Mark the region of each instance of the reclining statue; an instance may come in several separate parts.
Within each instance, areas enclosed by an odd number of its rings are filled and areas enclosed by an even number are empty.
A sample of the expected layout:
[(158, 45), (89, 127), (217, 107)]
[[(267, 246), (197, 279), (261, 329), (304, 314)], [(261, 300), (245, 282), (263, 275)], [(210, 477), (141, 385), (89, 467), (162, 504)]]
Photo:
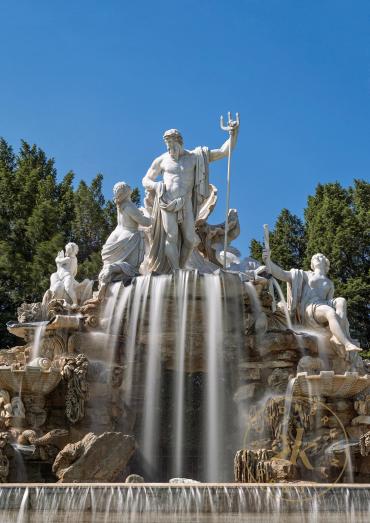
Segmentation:
[(113, 192), (117, 210), (117, 225), (114, 231), (110, 235), (102, 249), (102, 253), (103, 267), (99, 275), (100, 289), (105, 288), (108, 283), (115, 280), (128, 280), (138, 275), (140, 266), (144, 257), (144, 238), (143, 231), (139, 231), (139, 226), (148, 227), (151, 225), (151, 220), (142, 213), (130, 199), (132, 191), (130, 186), (124, 182), (119, 182), (114, 185)]
[(311, 271), (306, 271), (299, 269), (284, 270), (271, 260), (270, 249), (266, 248), (263, 251), (263, 258), (266, 264), (266, 268), (275, 278), (287, 282), (287, 307), (291, 317), (296, 323), (313, 328), (322, 327), (328, 327), (332, 335), (331, 341), (343, 345), (347, 352), (361, 351), (360, 347), (356, 346), (350, 338), (346, 300), (340, 297), (334, 299), (334, 284), (327, 276), (330, 264), (328, 259), (321, 253), (313, 255), (311, 261)]

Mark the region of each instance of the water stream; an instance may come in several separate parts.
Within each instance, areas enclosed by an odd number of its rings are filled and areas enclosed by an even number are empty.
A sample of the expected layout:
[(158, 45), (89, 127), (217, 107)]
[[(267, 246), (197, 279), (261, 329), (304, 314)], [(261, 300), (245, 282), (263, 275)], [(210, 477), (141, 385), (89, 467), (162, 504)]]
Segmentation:
[(171, 283), (171, 276), (163, 275), (152, 278), (150, 292), (149, 327), (149, 334), (148, 353), (146, 362), (143, 417), (142, 440), (141, 451), (150, 474), (157, 470), (158, 464), (158, 453), (160, 410), (161, 366), (161, 355), (163, 330), (162, 326), (165, 316), (164, 302)]
[(201, 486), (196, 485), (171, 487), (164, 485), (129, 486), (121, 485), (87, 485), (63, 486), (52, 488), (40, 485), (29, 487), (3, 486), (0, 490), (0, 519), (6, 523), (67, 523), (71, 521), (82, 523), (116, 523), (124, 521), (135, 523), (232, 523), (238, 522), (265, 523), (367, 523), (370, 509), (370, 493), (366, 487), (333, 486), (329, 492), (326, 485), (243, 485), (229, 485), (218, 486), (205, 484)]
[(223, 366), (224, 362), (222, 351), (224, 333), (222, 303), (221, 282), (219, 277), (211, 275), (204, 275), (203, 279), (205, 303), (204, 314), (206, 320), (205, 340), (207, 355), (206, 412), (206, 426), (205, 457), (206, 461), (205, 470), (206, 481), (218, 481), (222, 480), (220, 467), (222, 463), (223, 448), (222, 433), (222, 425), (224, 418), (223, 404), (221, 402), (221, 384), (224, 372)]
[(184, 418), (185, 376), (185, 352), (188, 305), (188, 299), (189, 271), (179, 271), (175, 280), (175, 292), (177, 296), (177, 332), (178, 334), (176, 342), (176, 377), (174, 390), (174, 438), (175, 442), (173, 476), (178, 477), (183, 476), (183, 451), (184, 429)]
[(43, 341), (45, 334), (47, 322), (43, 322), (35, 328), (34, 337), (32, 345), (31, 358), (31, 362), (38, 358), (40, 354)]

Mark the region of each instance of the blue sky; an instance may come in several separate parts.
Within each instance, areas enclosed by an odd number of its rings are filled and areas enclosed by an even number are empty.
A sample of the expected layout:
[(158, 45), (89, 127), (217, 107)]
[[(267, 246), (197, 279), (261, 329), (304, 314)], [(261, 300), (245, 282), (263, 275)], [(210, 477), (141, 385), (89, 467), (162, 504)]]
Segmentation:
[[(55, 158), (60, 179), (71, 168), (76, 174), (76, 181), (83, 179), (89, 182), (98, 171), (104, 173), (104, 193), (110, 198), (112, 185), (120, 179), (137, 186), (154, 157), (163, 152), (162, 134), (165, 129), (175, 127), (181, 129), (188, 149), (202, 144), (216, 148), (226, 139), (219, 127), (219, 116), (229, 110), (240, 112), (242, 122), (238, 146), (232, 160), (231, 205), (239, 210), (242, 232), (236, 244), (247, 255), (250, 238), (261, 237), (263, 222), (272, 225), (283, 206), (301, 216), (308, 195), (313, 193), (318, 182), (339, 181), (347, 187), (355, 177), (369, 179), (370, 159), (370, 108), (369, 104), (370, 70), (370, 2), (359, 0), (158, 0), (154, 1), (80, 0), (0, 0), (1, 31), (0, 134), (17, 149), (21, 138), (38, 145)], [(225, 200), (226, 159), (212, 165), (211, 180), (219, 189), (219, 201), (210, 221), (216, 223), (224, 220)]]

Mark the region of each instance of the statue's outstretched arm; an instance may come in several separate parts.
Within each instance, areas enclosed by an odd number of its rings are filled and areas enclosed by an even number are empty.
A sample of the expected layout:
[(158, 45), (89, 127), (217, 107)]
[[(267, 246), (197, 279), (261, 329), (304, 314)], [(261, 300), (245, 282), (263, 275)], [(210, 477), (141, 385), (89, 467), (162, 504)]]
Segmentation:
[(161, 157), (160, 157), (156, 159), (155, 159), (144, 177), (142, 181), (142, 183), (145, 189), (150, 190), (155, 190), (157, 182), (155, 182), (156, 178), (161, 174)]
[(273, 276), (279, 280), (291, 283), (292, 281), (292, 277), (290, 271), (286, 271), (276, 264), (271, 260), (271, 253), (270, 249), (264, 248), (263, 250), (262, 257), (266, 265), (267, 269)]
[(231, 131), (229, 139), (225, 141), (223, 145), (218, 149), (214, 149), (209, 151), (209, 160), (210, 162), (218, 160), (228, 156), (230, 144), (231, 144), (231, 149), (233, 150), (236, 144), (239, 130), (239, 125), (235, 122), (230, 122), (231, 127), (233, 127)]
[(130, 201), (130, 205), (125, 206), (125, 212), (136, 222), (141, 225), (145, 227), (149, 227), (151, 225), (151, 221), (149, 217), (144, 216), (140, 210), (133, 204), (131, 206), (131, 202)]

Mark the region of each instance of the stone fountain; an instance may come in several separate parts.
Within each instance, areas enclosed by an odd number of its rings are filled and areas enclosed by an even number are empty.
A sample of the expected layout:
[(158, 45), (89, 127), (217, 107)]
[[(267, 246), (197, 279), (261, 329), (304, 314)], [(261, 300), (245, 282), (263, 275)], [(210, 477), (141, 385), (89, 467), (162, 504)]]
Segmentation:
[[(228, 121), (229, 139), (218, 149), (201, 148), (185, 151), (181, 134), (173, 128), (163, 135), (168, 152), (155, 159), (143, 180), (146, 207), (139, 209), (130, 201), (131, 188), (120, 181), (113, 188), (118, 224), (102, 248), (102, 268), (98, 281), (76, 282), (78, 246), (70, 242), (56, 257), (57, 271), (51, 275), (50, 287), (39, 303), (21, 305), (17, 320), (7, 326), (23, 343), (0, 353), (0, 479), (3, 484), (0, 510), (7, 521), (27, 521), (35, 515), (49, 521), (70, 511), (81, 521), (120, 520), (123, 512), (133, 521), (242, 521), (281, 521), (282, 513), (287, 521), (308, 520), (310, 514), (320, 522), (320, 511), (340, 522), (350, 513), (357, 521), (368, 521), (370, 500), (366, 485), (370, 479), (370, 366), (358, 355), (359, 346), (350, 338), (345, 299), (335, 298), (334, 287), (327, 275), (330, 264), (323, 254), (313, 256), (311, 271), (281, 269), (272, 261), (267, 236), (263, 267), (252, 259), (240, 260), (240, 254), (230, 243), (240, 234), (237, 210), (229, 210), (226, 223), (211, 226), (207, 221), (217, 201), (217, 189), (209, 183), (209, 163), (229, 155), (236, 143), (240, 121)], [(288, 299), (276, 304), (274, 289), (280, 280), (287, 282)]]

